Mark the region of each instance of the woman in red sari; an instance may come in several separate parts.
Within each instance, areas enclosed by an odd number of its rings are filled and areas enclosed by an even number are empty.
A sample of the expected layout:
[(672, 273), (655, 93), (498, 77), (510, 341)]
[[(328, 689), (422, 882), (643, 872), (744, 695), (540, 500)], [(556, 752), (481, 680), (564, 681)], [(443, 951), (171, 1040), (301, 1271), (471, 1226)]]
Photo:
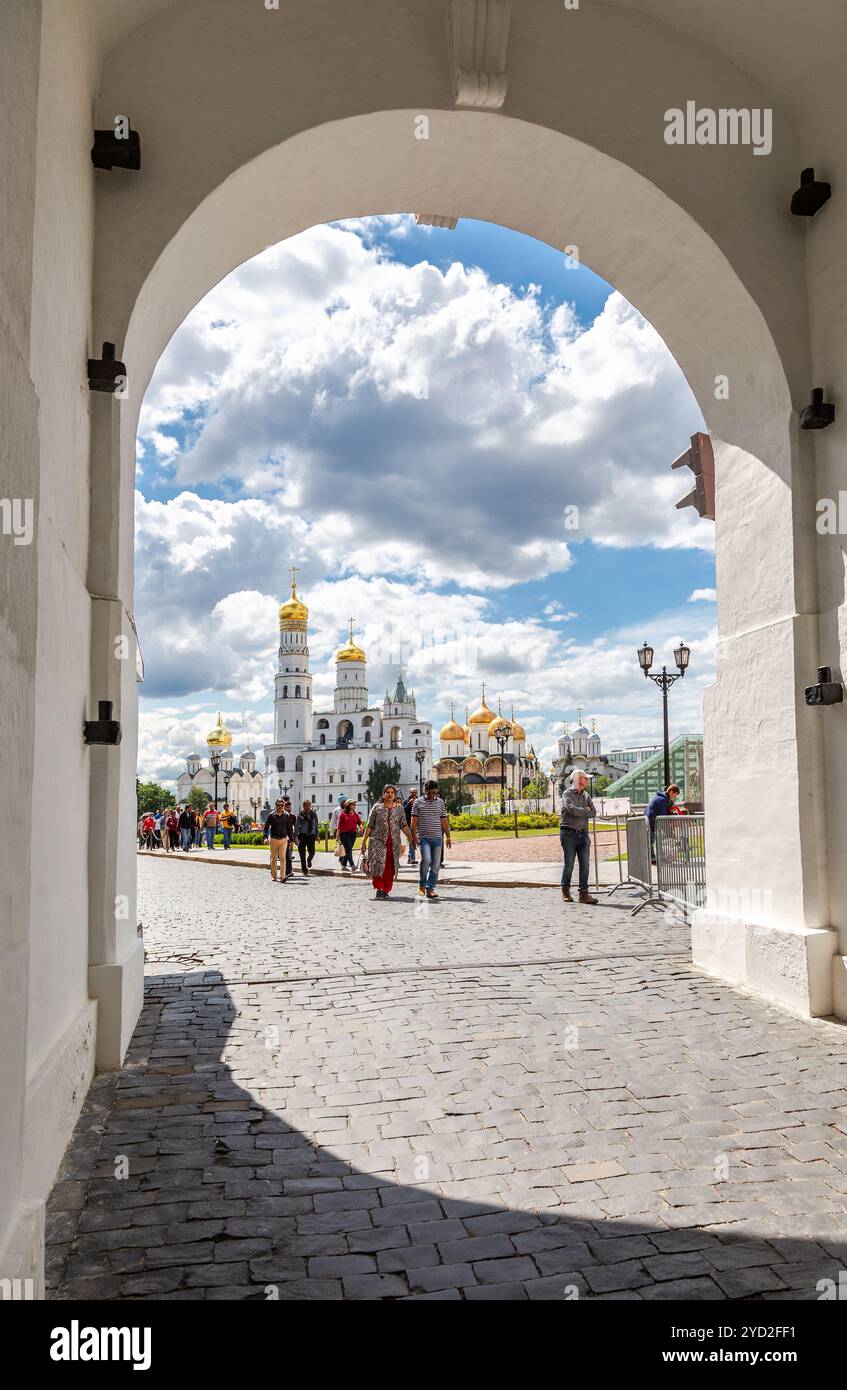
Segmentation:
[(381, 801), (375, 804), (371, 811), (363, 837), (361, 849), (363, 854), (369, 845), (369, 862), (376, 900), (388, 900), (401, 854), (401, 835), (410, 841), (410, 835), (403, 806), (397, 797), (396, 788), (390, 784), (384, 788)]

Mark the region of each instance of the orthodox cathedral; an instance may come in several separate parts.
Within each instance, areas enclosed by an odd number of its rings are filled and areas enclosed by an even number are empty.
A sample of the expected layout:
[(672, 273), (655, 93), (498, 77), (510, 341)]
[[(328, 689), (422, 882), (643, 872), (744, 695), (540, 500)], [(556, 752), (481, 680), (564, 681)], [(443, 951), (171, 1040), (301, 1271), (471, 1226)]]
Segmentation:
[(280, 793), (289, 795), (297, 806), (308, 796), (321, 817), (326, 817), (343, 793), (366, 809), (366, 783), (375, 761), (397, 761), (400, 766), (400, 788), (402, 793), (432, 775), (432, 726), (417, 717), (415, 692), (407, 689), (400, 671), (393, 692), (386, 692), (382, 706), (369, 703), (365, 651), (354, 642), (352, 619), (348, 640), (336, 653), (336, 682), (332, 710), (313, 712), (308, 640), (308, 609), (297, 594), (295, 570), (290, 598), (279, 610), (280, 641), (275, 679), (274, 742), (265, 747), (265, 792), (270, 802)]
[(596, 730), (596, 719), (591, 721), (591, 732), (582, 722), (582, 706), (577, 709), (577, 725), (571, 734), (567, 721), (563, 726), (564, 732), (558, 741), (558, 755), (553, 764), (554, 774), (558, 779), (564, 772), (579, 768), (588, 774), (617, 778), (627, 769), (611, 761), (602, 752), (600, 738)]
[[(193, 787), (198, 787), (214, 801), (217, 780), (218, 804), (219, 808), (226, 801), (237, 813), (240, 821), (246, 816), (257, 819), (263, 803), (264, 781), (261, 773), (256, 770), (256, 755), (249, 747), (239, 756), (238, 767), (234, 766), (231, 735), (218, 711), (216, 724), (207, 736), (208, 766), (204, 765), (202, 755), (194, 751), (186, 758), (187, 770), (176, 780), (177, 800), (180, 805), (185, 803)], [(212, 759), (218, 760), (217, 779), (214, 767)]]
[(452, 706), (450, 720), (439, 733), (442, 755), (435, 768), (435, 776), (438, 780), (455, 779), (470, 793), (476, 802), (495, 800), (504, 789), (506, 796), (522, 797), (525, 786), (537, 779), (538, 763), (534, 748), (527, 749), (525, 728), (515, 719), (513, 708), (511, 719), (504, 718), (501, 711), (496, 714), (487, 706), (483, 683), (480, 705), (461, 726), (455, 719)]

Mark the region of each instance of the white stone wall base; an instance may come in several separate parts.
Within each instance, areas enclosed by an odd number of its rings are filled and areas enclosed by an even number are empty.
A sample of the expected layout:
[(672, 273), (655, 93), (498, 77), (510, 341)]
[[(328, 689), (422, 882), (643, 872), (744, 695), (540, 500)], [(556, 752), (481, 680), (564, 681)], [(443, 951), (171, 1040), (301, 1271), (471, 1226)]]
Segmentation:
[(21, 1280), (31, 1280), (33, 1298), (44, 1300), (45, 1201), (28, 1200), (20, 1203), (10, 1232), (0, 1251), (0, 1279)]
[(97, 1029), (97, 1003), (88, 999), (27, 1083), (23, 1163), (27, 1197), (37, 1201), (45, 1200), (55, 1179), (78, 1118), (95, 1069), (95, 1041)]
[(837, 1018), (847, 1020), (847, 956), (837, 955), (833, 958), (832, 967), (832, 992), (833, 996), (832, 1013)]
[(98, 1070), (114, 1070), (121, 1066), (143, 1003), (144, 951), (142, 938), (136, 938), (123, 961), (89, 967), (88, 976), (89, 992), (98, 1004), (96, 1063)]
[[(809, 1017), (837, 1016), (847, 1018), (847, 983), (834, 968), (837, 961), (837, 934), (833, 929), (757, 924), (720, 916), (701, 909), (694, 914), (692, 929), (693, 964), (707, 973), (733, 984), (740, 984), (796, 1013)], [(836, 1001), (836, 979), (842, 991)]]

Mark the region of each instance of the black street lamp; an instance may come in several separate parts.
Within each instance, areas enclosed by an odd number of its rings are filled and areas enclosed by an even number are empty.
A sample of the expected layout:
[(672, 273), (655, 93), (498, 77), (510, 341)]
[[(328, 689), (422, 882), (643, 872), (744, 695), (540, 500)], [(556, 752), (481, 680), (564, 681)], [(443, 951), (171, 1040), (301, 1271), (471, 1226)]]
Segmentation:
[(646, 642), (637, 652), (639, 664), (646, 678), (653, 680), (662, 691), (663, 705), (664, 780), (665, 789), (670, 783), (669, 729), (668, 716), (668, 693), (673, 683), (684, 676), (689, 664), (690, 656), (690, 649), (682, 643), (674, 649), (674, 656), (678, 670), (676, 674), (668, 672), (664, 665), (660, 674), (651, 674), (654, 651)]
[(499, 749), (501, 762), (501, 815), (505, 815), (505, 749), (511, 735), (511, 727), (507, 723), (504, 727), (497, 728), (494, 735)]
[(233, 775), (233, 770), (228, 770), (223, 773), (223, 778), (225, 786), (225, 801), (228, 805), (228, 789), (230, 781)]
[(421, 797), (423, 794), (423, 782), (422, 771), (426, 753), (424, 748), (418, 748), (415, 753), (415, 758), (418, 764), (419, 772), (419, 788)]
[(214, 804), (215, 810), (217, 810), (218, 796), (218, 775), (221, 764), (221, 756), (219, 752), (215, 752), (210, 755), (210, 760), (211, 766), (214, 772)]

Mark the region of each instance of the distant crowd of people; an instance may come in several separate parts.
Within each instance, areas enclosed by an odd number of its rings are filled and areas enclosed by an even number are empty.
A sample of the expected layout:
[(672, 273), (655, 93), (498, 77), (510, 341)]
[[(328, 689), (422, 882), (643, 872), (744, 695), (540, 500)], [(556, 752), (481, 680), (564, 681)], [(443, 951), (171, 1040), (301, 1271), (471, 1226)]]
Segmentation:
[(217, 833), (222, 833), (224, 850), (230, 848), (232, 834), (240, 828), (250, 829), (252, 822), (246, 817), (244, 827), (239, 826), (237, 813), (225, 802), (220, 812), (211, 802), (204, 812), (187, 805), (147, 812), (138, 819), (138, 844), (149, 850), (161, 849), (167, 852), (183, 851), (187, 852), (194, 848), (214, 849)]

